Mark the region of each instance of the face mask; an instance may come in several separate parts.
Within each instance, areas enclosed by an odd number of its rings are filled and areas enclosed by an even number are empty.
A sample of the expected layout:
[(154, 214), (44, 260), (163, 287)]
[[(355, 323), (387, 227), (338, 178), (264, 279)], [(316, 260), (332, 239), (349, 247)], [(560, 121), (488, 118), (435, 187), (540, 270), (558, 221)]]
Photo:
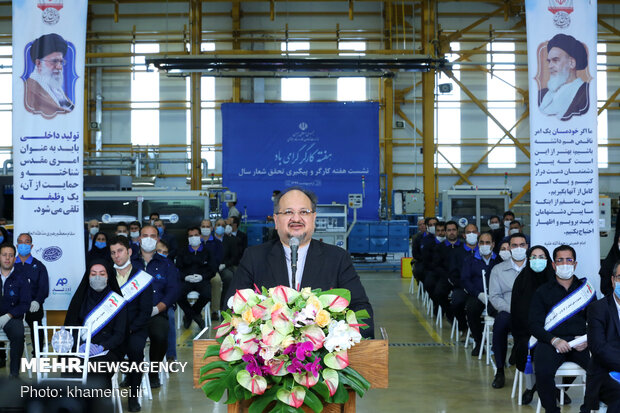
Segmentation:
[(27, 244), (18, 244), (17, 247), (18, 254), (22, 256), (26, 256), (30, 254), (31, 250), (31, 245)]
[(433, 226), (429, 227), (428, 226), (428, 231), (429, 233), (434, 235), (435, 233), (435, 227)]
[(618, 283), (615, 283), (615, 287), (614, 291), (617, 297), (620, 298), (620, 282), (616, 282)]
[(475, 233), (467, 233), (465, 237), (468, 245), (474, 245), (477, 243), (478, 235)]
[(574, 266), (572, 265), (557, 265), (556, 268), (556, 275), (560, 278), (564, 280), (567, 280), (571, 278), (574, 272)]
[(0, 235), (0, 242), (1, 244), (4, 240), (4, 236)]
[(491, 230), (495, 230), (499, 229), (500, 225), (499, 223), (490, 223), (489, 226)]
[(99, 231), (99, 228), (97, 227), (91, 227), (89, 231), (92, 236), (96, 235)]
[(525, 259), (526, 255), (526, 249), (524, 248), (519, 247), (511, 250), (511, 254), (513, 259), (516, 261), (521, 261)]
[(504, 222), (504, 226), (505, 228), (509, 228), (510, 224), (513, 221), (509, 220), (505, 220)]
[(158, 232), (160, 238), (162, 236), (164, 232), (164, 228), (163, 227), (159, 227), (157, 228)]
[(106, 242), (104, 241), (96, 241), (95, 243), (95, 247), (100, 249), (105, 248), (106, 244)]
[(217, 226), (215, 232), (218, 236), (219, 236), (223, 235), (225, 231), (224, 227), (220, 226)]
[(204, 227), (206, 228), (201, 228), (201, 235), (207, 237), (209, 237), (211, 233), (211, 228), (208, 228)]
[(510, 235), (519, 233), (520, 231), (519, 229), (513, 228), (515, 229), (510, 229), (509, 232)]
[(146, 237), (148, 238), (143, 238), (140, 240), (141, 248), (146, 252), (151, 252), (155, 250), (157, 242), (154, 238)]
[(492, 250), (490, 245), (480, 245), (479, 248), (480, 254), (483, 256), (487, 256), (491, 254)]
[(158, 252), (157, 254), (158, 254), (163, 257), (166, 258), (167, 258), (167, 254), (162, 253)]
[(128, 234), (123, 232), (119, 232), (118, 234), (117, 232), (117, 236), (129, 237), (128, 236)]
[(225, 229), (225, 233), (227, 234), (231, 234), (232, 232), (232, 226), (230, 225), (226, 225)]
[(505, 261), (506, 260), (510, 259), (511, 257), (512, 256), (510, 251), (508, 250), (503, 250), (499, 252), (500, 257)]
[(447, 239), (446, 238), (445, 236), (441, 237), (442, 236), (437, 236), (436, 238), (439, 242), (443, 242)]
[(126, 263), (120, 266), (116, 264), (113, 265), (115, 269), (119, 269), (121, 270), (126, 268), (131, 264), (131, 260), (129, 258)]
[(130, 234), (131, 238), (138, 238), (140, 234), (139, 231), (131, 231)]
[(272, 196), (271, 199), (272, 203), (273, 202), (275, 201), (275, 197)]
[(545, 269), (547, 264), (547, 260), (538, 258), (539, 259), (534, 259), (530, 260), (530, 268), (535, 272), (539, 273), (541, 272)]
[(96, 291), (99, 292), (103, 291), (106, 288), (107, 284), (107, 277), (102, 277), (104, 276), (96, 275), (98, 276), (93, 276), (89, 277), (89, 283), (91, 288)]
[(190, 246), (195, 247), (199, 246), (201, 242), (201, 240), (200, 236), (192, 236), (187, 238)]

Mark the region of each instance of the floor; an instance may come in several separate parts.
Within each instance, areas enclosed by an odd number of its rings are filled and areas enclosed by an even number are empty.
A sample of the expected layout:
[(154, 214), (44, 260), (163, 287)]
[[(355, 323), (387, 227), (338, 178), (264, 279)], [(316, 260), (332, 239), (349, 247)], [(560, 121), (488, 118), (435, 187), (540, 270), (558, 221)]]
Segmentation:
[[(375, 311), (375, 325), (386, 329), (390, 343), (389, 389), (370, 390), (357, 404), (357, 412), (474, 412), (478, 413), (519, 412), (536, 412), (537, 396), (529, 406), (518, 406), (516, 399), (510, 399), (514, 367), (507, 370), (506, 387), (498, 390), (492, 388), (493, 368), (469, 355), (471, 347), (465, 350), (462, 343), (455, 344), (450, 341), (450, 324), (444, 319), (443, 329), (436, 328), (434, 321), (429, 319), (419, 301), (409, 293), (409, 279), (401, 279), (397, 272), (367, 272), (360, 275)], [(171, 375), (161, 388), (153, 391), (153, 401), (142, 399), (142, 412), (226, 412), (226, 405), (214, 403), (205, 397), (201, 390), (192, 388), (191, 364), (192, 338), (199, 332), (195, 322), (189, 330), (181, 330), (178, 340), (178, 356), (181, 361), (190, 361), (186, 372)], [(578, 412), (583, 396), (577, 388), (569, 392), (573, 400), (572, 405), (563, 407), (563, 412)]]

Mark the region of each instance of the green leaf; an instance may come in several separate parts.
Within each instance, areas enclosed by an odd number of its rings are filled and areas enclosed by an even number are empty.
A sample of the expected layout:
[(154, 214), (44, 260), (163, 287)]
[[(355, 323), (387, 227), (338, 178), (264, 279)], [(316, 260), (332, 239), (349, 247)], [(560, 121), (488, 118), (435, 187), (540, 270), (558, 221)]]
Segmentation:
[(249, 407), (248, 413), (262, 413), (267, 408), (268, 404), (275, 400), (276, 400), (276, 396), (277, 390), (281, 388), (280, 386), (273, 386), (265, 391), (263, 395), (256, 397)]
[(214, 379), (217, 379), (225, 376), (226, 374), (226, 372), (222, 371), (223, 372), (210, 373), (212, 374), (204, 375), (205, 376), (201, 375), (200, 378), (201, 383), (203, 381)]
[(222, 386), (219, 380), (211, 380), (201, 387), (203, 391), (208, 398), (216, 402), (220, 401), (226, 389), (224, 386)]
[(356, 318), (359, 320), (371, 318), (367, 310), (363, 309), (355, 312)]
[(369, 382), (360, 374), (354, 369), (349, 366), (346, 367), (346, 368), (342, 370), (343, 374), (352, 377), (357, 380), (362, 387), (366, 390), (370, 389), (371, 386)]
[(332, 289), (324, 291), (321, 292), (316, 295), (319, 296), (327, 294), (330, 294), (337, 295), (346, 299), (350, 304), (351, 300), (351, 294), (349, 290), (339, 288), (341, 289)]
[(218, 368), (225, 369), (223, 370), (227, 370), (232, 367), (229, 363), (221, 360), (217, 360), (207, 364), (207, 365), (201, 367), (201, 371), (204, 369), (205, 372), (208, 371)]
[(329, 390), (327, 386), (323, 381), (319, 381), (316, 385), (312, 387), (312, 390), (317, 393), (322, 397), (324, 401), (329, 402), (330, 397), (329, 392)]
[(207, 349), (204, 356), (203, 355), (203, 359), (205, 359), (209, 357), (218, 356), (219, 358), (220, 345), (209, 345)]
[(332, 397), (334, 403), (338, 403), (341, 404), (345, 403), (349, 400), (349, 396), (348, 392), (345, 388), (341, 381), (339, 381), (339, 384), (335, 394), (334, 393), (333, 399)]
[(308, 389), (305, 396), (304, 403), (305, 404), (312, 409), (315, 413), (319, 413), (323, 410), (323, 406), (320, 400), (316, 394), (310, 389)]
[(339, 382), (352, 388), (360, 397), (364, 395), (365, 391), (364, 389), (357, 380), (349, 376), (347, 376), (339, 372)]

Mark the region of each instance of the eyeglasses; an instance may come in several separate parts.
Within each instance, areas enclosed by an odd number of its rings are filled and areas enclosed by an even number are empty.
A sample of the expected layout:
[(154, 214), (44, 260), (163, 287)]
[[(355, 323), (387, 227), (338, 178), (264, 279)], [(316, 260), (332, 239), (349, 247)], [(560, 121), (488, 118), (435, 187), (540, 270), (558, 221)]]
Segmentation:
[(41, 60), (53, 65), (54, 66), (60, 65), (65, 66), (67, 62), (65, 59), (41, 59)]
[(565, 258), (567, 259), (562, 258), (558, 258), (554, 261), (557, 263), (563, 263), (572, 264), (574, 263), (574, 259), (570, 258)]
[(281, 215), (285, 217), (291, 218), (296, 214), (298, 214), (303, 218), (307, 217), (314, 213), (315, 211), (308, 209), (302, 209), (298, 211), (295, 211), (291, 209), (287, 209), (283, 211), (281, 211), (276, 213), (276, 215)]

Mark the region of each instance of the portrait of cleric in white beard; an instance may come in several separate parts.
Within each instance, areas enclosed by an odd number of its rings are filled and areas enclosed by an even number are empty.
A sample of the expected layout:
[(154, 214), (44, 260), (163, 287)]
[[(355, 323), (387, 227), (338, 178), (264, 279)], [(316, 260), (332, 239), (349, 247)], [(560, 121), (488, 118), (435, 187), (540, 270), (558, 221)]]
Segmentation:
[(584, 44), (572, 36), (564, 34), (557, 34), (547, 42), (546, 46), (542, 45), (539, 49), (539, 75), (537, 79), (546, 78), (540, 74), (548, 74), (548, 80), (545, 87), (539, 82), (540, 88), (538, 96), (538, 103), (540, 111), (546, 115), (555, 117), (565, 122), (575, 116), (580, 116), (588, 112), (590, 106), (588, 65), (588, 53)]
[(59, 34), (51, 33), (43, 35), (35, 40), (29, 45), (30, 49), (26, 55), (31, 61), (26, 63), (26, 73), (32, 69), (25, 81), (24, 104), (27, 111), (35, 114), (39, 114), (49, 120), (59, 114), (70, 113), (73, 109), (74, 105), (67, 93), (65, 78), (65, 71), (69, 69), (69, 74), (73, 74), (72, 65), (74, 61), (67, 61), (69, 45)]

